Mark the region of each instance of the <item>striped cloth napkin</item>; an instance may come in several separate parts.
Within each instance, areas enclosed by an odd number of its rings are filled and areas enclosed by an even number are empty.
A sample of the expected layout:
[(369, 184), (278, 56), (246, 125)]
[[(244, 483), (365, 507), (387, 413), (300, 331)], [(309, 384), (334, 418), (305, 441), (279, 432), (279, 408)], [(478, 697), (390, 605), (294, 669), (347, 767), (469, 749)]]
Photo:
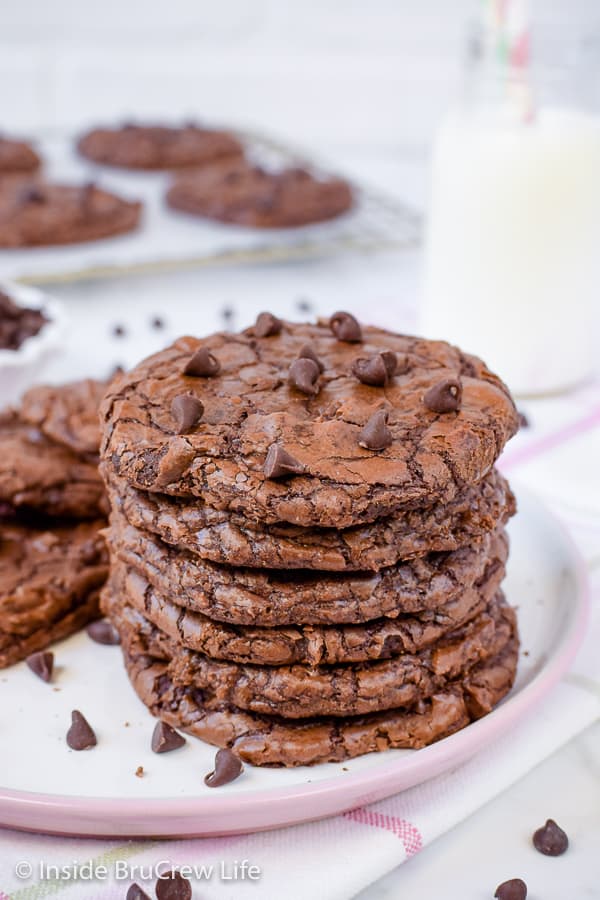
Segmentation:
[[(324, 821), (252, 835), (177, 841), (103, 841), (39, 836), (8, 831), (0, 832), (0, 900), (38, 900), (45, 897), (122, 900), (132, 879), (154, 897), (153, 874), (157, 866), (197, 867), (198, 878), (192, 876), (195, 897), (226, 898), (259, 897), (263, 900), (301, 900), (313, 896), (326, 900), (347, 900), (416, 853), (492, 799), (598, 718), (600, 711), (600, 669), (597, 649), (600, 644), (600, 523), (600, 403), (597, 385), (576, 395), (532, 404), (526, 411), (532, 422), (512, 443), (503, 458), (502, 469), (539, 492), (568, 525), (592, 571), (594, 608), (587, 638), (571, 670), (533, 714), (502, 739), (459, 768), (384, 801)], [(20, 880), (16, 869), (22, 861), (38, 866), (40, 861), (69, 867), (91, 861), (94, 871), (107, 874), (90, 881), (83, 877), (76, 882), (39, 879), (37, 874)]]

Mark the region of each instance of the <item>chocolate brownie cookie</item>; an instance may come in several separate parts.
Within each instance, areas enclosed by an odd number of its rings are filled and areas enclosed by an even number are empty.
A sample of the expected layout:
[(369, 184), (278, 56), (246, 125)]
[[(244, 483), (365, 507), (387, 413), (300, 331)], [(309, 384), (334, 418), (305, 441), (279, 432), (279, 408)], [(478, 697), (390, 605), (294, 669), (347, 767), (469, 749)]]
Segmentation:
[(518, 429), (518, 415), (506, 387), (482, 362), (445, 343), (420, 340), (369, 327), (363, 329), (345, 313), (314, 325), (296, 325), (260, 316), (256, 326), (240, 334), (220, 333), (204, 339), (184, 338), (115, 379), (101, 407), (105, 464), (138, 489), (182, 496), (196, 496), (215, 509), (228, 509), (261, 522), (344, 528), (420, 506), (452, 502), (465, 488), (480, 482), (490, 470), (507, 439)]
[(115, 478), (108, 467), (102, 466), (113, 508), (122, 511), (129, 522), (138, 528), (159, 536), (161, 540), (182, 550), (187, 550), (204, 560), (230, 565), (257, 568), (298, 569), (314, 569), (322, 571), (375, 571), (430, 552), (451, 551), (480, 542), (481, 538), (505, 524), (516, 509), (515, 499), (505, 479), (494, 469), (478, 486), (466, 488), (453, 502), (412, 510), (362, 526), (341, 530), (320, 528), (312, 529), (281, 523), (262, 527), (238, 514), (205, 506), (198, 499), (190, 502), (158, 494), (142, 492), (128, 486), (124, 480)]
[(0, 134), (0, 177), (32, 173), (39, 168), (41, 161), (38, 155), (33, 149), (30, 144), (24, 141), (12, 139)]
[(169, 676), (169, 659), (161, 642), (157, 642), (152, 634), (139, 633), (127, 635), (124, 650), (125, 663), (131, 681), (140, 698), (155, 716), (174, 727), (182, 729), (216, 746), (232, 748), (243, 761), (258, 766), (296, 766), (343, 760), (371, 752), (395, 748), (419, 748), (452, 734), (490, 711), (512, 687), (518, 659), (518, 639), (513, 637), (498, 656), (473, 667), (465, 677), (412, 708), (391, 710), (364, 716), (292, 720), (246, 712), (222, 703), (200, 691), (175, 685)]
[(69, 526), (34, 527), (15, 521), (0, 521), (0, 669), (10, 665), (73, 633), (98, 616), (99, 591), (108, 573), (108, 559), (104, 541), (99, 532), (105, 523), (98, 521)]
[(46, 437), (78, 454), (93, 456), (95, 460), (99, 451), (100, 439), (98, 412), (100, 402), (107, 388), (107, 383), (89, 379), (56, 386), (36, 386), (27, 391), (23, 396), (19, 410), (19, 415), (22, 421), (39, 429)]
[(138, 226), (142, 207), (140, 203), (127, 201), (92, 184), (77, 186), (50, 184), (39, 181), (32, 181), (26, 184), (0, 182), (0, 247), (11, 248), (26, 246), (41, 246), (77, 243), (110, 237), (133, 230)]
[(202, 166), (222, 159), (241, 156), (244, 148), (235, 137), (227, 132), (207, 128), (191, 123), (180, 127), (126, 124), (118, 128), (96, 128), (85, 135), (78, 141), (78, 150), (85, 157), (99, 163), (132, 169), (160, 170)]
[(396, 564), (375, 573), (354, 573), (344, 576), (324, 572), (227, 567), (200, 560), (192, 554), (170, 547), (154, 537), (127, 524), (113, 510), (109, 542), (114, 559), (140, 574), (163, 596), (173, 596), (173, 585), (177, 585), (176, 604), (212, 619), (240, 625), (284, 626), (298, 624), (354, 624), (382, 617), (393, 618), (403, 614), (435, 610), (453, 601), (464, 592), (481, 584), (495, 573), (502, 578), (509, 545), (504, 533), (493, 533), (470, 545), (449, 553), (437, 553)]
[[(413, 615), (400, 615), (393, 619), (380, 618), (363, 625), (322, 626), (316, 625), (288, 625), (284, 628), (236, 626), (217, 621), (179, 605), (179, 594), (157, 592), (150, 582), (128, 565), (113, 556), (109, 591), (115, 596), (122, 598), (160, 630), (187, 649), (198, 651), (212, 658), (259, 665), (289, 665), (299, 663), (310, 666), (329, 665), (391, 658), (403, 653), (416, 653), (432, 645), (446, 634), (460, 627), (485, 610), (497, 592), (504, 574), (504, 566), (491, 564), (478, 585), (464, 588), (453, 600), (432, 610), (420, 611)], [(322, 588), (326, 600), (327, 584)], [(170, 585), (179, 584), (175, 578)]]
[(289, 228), (333, 219), (350, 209), (353, 203), (352, 191), (348, 183), (340, 178), (316, 175), (303, 168), (287, 168), (269, 171), (242, 157), (229, 160), (177, 178), (167, 193), (167, 202), (170, 207), (191, 214), (254, 228)]
[(188, 650), (156, 628), (145, 617), (116, 597), (105, 592), (102, 605), (127, 645), (128, 635), (146, 631), (164, 650), (169, 659), (168, 675), (175, 685), (200, 691), (211, 700), (248, 711), (294, 719), (316, 716), (335, 716), (356, 715), (411, 705), (428, 698), (481, 661), (496, 656), (516, 633), (514, 612), (499, 595), (486, 611), (461, 628), (447, 635), (433, 647), (416, 654), (405, 654), (381, 661), (359, 664), (313, 667), (244, 665), (214, 660), (200, 653)]
[(76, 518), (94, 518), (107, 513), (108, 505), (103, 483), (100, 477), (96, 461), (78, 456), (66, 447), (52, 442), (38, 429), (22, 422), (15, 411), (8, 410), (0, 414), (0, 501), (15, 509), (30, 509), (49, 516)]

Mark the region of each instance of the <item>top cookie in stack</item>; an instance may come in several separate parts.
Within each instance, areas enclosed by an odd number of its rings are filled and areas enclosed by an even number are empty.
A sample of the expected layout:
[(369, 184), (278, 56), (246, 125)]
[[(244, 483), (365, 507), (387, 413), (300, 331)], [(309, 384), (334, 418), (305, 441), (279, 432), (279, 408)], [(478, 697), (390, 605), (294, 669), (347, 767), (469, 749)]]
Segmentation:
[(508, 548), (502, 527), (514, 510), (514, 498), (493, 463), (519, 424), (507, 387), (478, 360), (445, 343), (420, 340), (361, 325), (348, 312), (313, 325), (288, 324), (265, 312), (245, 333), (182, 339), (113, 382), (101, 409), (103, 470), (111, 504), (111, 580), (104, 606), (122, 635), (127, 668), (138, 692), (154, 713), (257, 764), (294, 764), (340, 759), (389, 746), (420, 746), (456, 730), (490, 709), (510, 688), (516, 665), (517, 641), (515, 617), (499, 590)]

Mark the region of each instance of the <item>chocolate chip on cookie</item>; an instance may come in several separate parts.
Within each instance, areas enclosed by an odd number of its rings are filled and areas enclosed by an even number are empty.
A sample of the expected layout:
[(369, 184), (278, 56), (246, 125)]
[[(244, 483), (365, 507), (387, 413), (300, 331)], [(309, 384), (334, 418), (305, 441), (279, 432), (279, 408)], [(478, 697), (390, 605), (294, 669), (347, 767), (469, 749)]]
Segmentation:
[(361, 327), (355, 317), (347, 312), (340, 311), (333, 314), (330, 319), (329, 323), (331, 330), (339, 341), (351, 343), (359, 343), (363, 340)]
[(454, 378), (440, 381), (429, 389), (424, 396), (424, 403), (427, 408), (434, 412), (444, 414), (442, 413), (454, 412), (460, 409), (462, 398), (462, 383), (460, 379)]
[(187, 363), (182, 374), (194, 377), (213, 377), (219, 374), (221, 367), (219, 362), (215, 356), (205, 347), (201, 347), (195, 352)]
[(204, 406), (200, 400), (191, 394), (182, 394), (176, 396), (173, 400), (171, 406), (171, 412), (176, 425), (178, 434), (186, 434), (193, 430), (200, 421), (204, 413)]
[(272, 479), (281, 478), (296, 474), (302, 474), (305, 470), (305, 466), (299, 461), (284, 449), (282, 445), (275, 443), (270, 446), (265, 459), (264, 468), (264, 473), (267, 478)]
[(380, 409), (375, 412), (369, 419), (361, 431), (359, 437), (359, 445), (367, 449), (374, 450), (382, 450), (390, 446), (393, 442), (393, 437), (387, 425), (389, 414), (386, 410)]

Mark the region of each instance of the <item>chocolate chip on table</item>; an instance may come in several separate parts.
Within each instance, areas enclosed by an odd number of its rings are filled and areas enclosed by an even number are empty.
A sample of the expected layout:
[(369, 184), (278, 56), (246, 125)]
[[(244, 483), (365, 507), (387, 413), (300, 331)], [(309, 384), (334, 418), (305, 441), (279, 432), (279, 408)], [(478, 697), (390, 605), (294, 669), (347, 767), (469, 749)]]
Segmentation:
[(125, 900), (151, 900), (148, 894), (136, 883), (132, 883), (129, 887), (126, 896)]
[(360, 433), (358, 442), (360, 446), (372, 450), (382, 450), (391, 445), (393, 440), (391, 432), (387, 426), (388, 414), (386, 410), (380, 409), (375, 412), (369, 419)]
[(165, 722), (159, 721), (156, 726), (152, 735), (151, 746), (152, 751), (156, 753), (163, 753), (170, 752), (181, 747), (186, 743), (186, 739)]
[(206, 775), (204, 779), (205, 784), (210, 787), (218, 787), (231, 782), (237, 778), (243, 771), (243, 766), (239, 758), (230, 749), (221, 749), (216, 752), (214, 767), (214, 771)]
[(324, 371), (325, 367), (321, 360), (319, 359), (313, 346), (309, 343), (303, 345), (298, 354), (298, 359), (309, 359), (316, 363), (321, 373)]
[(26, 663), (30, 670), (38, 677), (45, 682), (50, 682), (53, 674), (54, 658), (54, 653), (47, 651), (41, 651), (32, 654), (26, 658)]
[(502, 883), (497, 888), (494, 897), (498, 900), (526, 900), (527, 894), (527, 885), (521, 878), (515, 878)]
[(299, 461), (285, 450), (282, 445), (275, 443), (269, 447), (265, 461), (263, 470), (266, 477), (271, 479), (275, 479), (297, 474), (302, 474), (305, 470), (305, 466)]
[(267, 312), (263, 312), (258, 315), (254, 328), (254, 332), (255, 336), (261, 338), (277, 335), (281, 332), (283, 324), (282, 321), (272, 314)]
[(438, 413), (443, 413), (454, 412), (460, 409), (462, 398), (462, 384), (460, 380), (456, 378), (452, 378), (442, 380), (429, 389), (425, 394), (423, 400), (425, 406), (432, 411)]
[(357, 358), (352, 366), (352, 372), (360, 382), (372, 386), (386, 386), (396, 372), (398, 362), (396, 354), (391, 351), (385, 351), (366, 358)]
[(151, 327), (156, 330), (160, 330), (164, 329), (165, 325), (164, 321), (161, 317), (157, 316), (151, 319)]
[(69, 747), (74, 750), (79, 751), (89, 749), (97, 745), (97, 739), (95, 733), (81, 712), (77, 710), (73, 710), (71, 715), (72, 717), (72, 723), (67, 733), (66, 739)]
[(299, 312), (306, 313), (310, 312), (312, 309), (312, 304), (308, 299), (304, 298), (299, 298), (296, 302), (296, 307)]
[(200, 421), (204, 412), (204, 406), (200, 400), (191, 394), (179, 394), (173, 400), (171, 406), (171, 413), (176, 425), (178, 434), (188, 434)]
[(192, 888), (189, 880), (176, 870), (170, 870), (160, 874), (157, 880), (155, 889), (157, 900), (191, 900), (192, 896)]
[(320, 372), (318, 364), (314, 360), (306, 358), (299, 358), (292, 363), (289, 372), (289, 380), (290, 384), (302, 393), (316, 395), (319, 391), (318, 380)]
[(118, 337), (122, 337), (126, 335), (126, 330), (124, 326), (120, 324), (113, 325), (112, 332), (113, 336)]
[(362, 331), (357, 319), (348, 312), (338, 311), (331, 316), (329, 324), (331, 330), (338, 340), (351, 343), (358, 343), (362, 341)]
[(217, 375), (220, 371), (221, 367), (219, 362), (216, 358), (207, 348), (200, 347), (192, 356), (183, 370), (183, 374), (194, 377), (212, 377)]
[(557, 824), (553, 819), (547, 819), (545, 825), (535, 831), (533, 835), (533, 843), (535, 848), (541, 853), (548, 856), (557, 856), (561, 855), (568, 849), (569, 843), (567, 835)]
[(528, 418), (522, 411), (518, 411), (519, 424), (519, 428), (530, 428), (530, 423)]
[(108, 619), (102, 619), (92, 623), (86, 628), (86, 632), (91, 639), (95, 642), (104, 645), (116, 645), (120, 644), (120, 637), (118, 632)]
[(221, 315), (223, 319), (226, 323), (231, 323), (235, 315), (235, 310), (230, 306), (224, 306), (221, 311)]

